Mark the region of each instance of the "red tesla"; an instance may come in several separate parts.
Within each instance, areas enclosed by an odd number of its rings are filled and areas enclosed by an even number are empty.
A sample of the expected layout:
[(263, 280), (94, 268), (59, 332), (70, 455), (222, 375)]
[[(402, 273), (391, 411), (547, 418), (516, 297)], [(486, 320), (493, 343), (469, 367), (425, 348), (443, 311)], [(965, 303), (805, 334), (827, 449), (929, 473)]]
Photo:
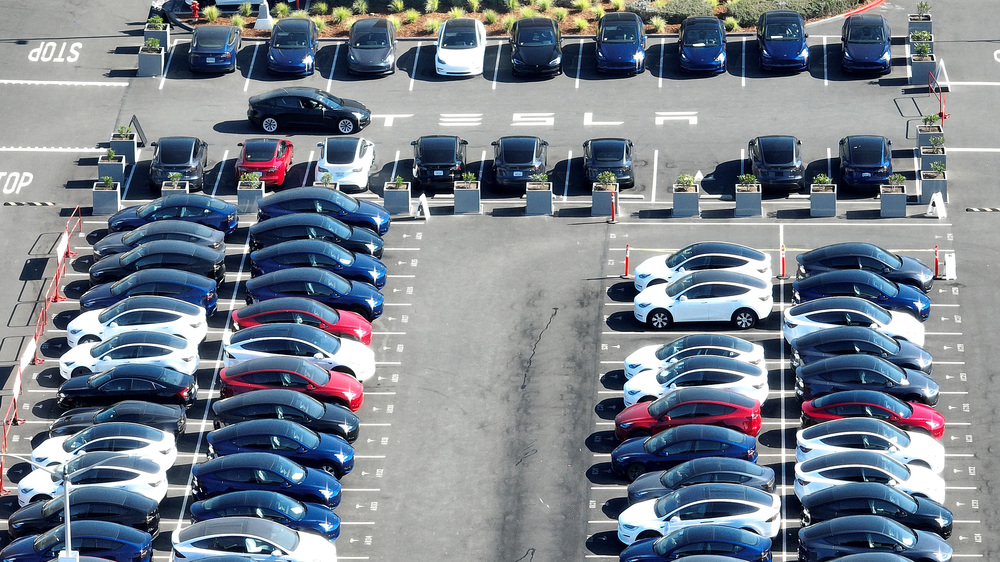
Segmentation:
[(729, 428), (755, 437), (761, 428), (760, 402), (733, 392), (719, 389), (698, 387), (685, 387), (672, 392), (661, 398), (651, 402), (642, 402), (628, 407), (615, 417), (615, 432), (618, 439), (623, 441), (630, 438), (651, 435), (676, 426), (690, 424), (715, 425)]
[(247, 173), (258, 175), (266, 186), (282, 186), (285, 181), (287, 171), (292, 166), (293, 144), (286, 140), (267, 138), (253, 138), (239, 144), (241, 151), (235, 167), (235, 176), (237, 182), (241, 181), (241, 177)]
[(930, 434), (933, 438), (940, 439), (944, 432), (944, 418), (941, 413), (927, 405), (915, 402), (905, 402), (885, 393), (872, 390), (839, 391), (808, 401), (801, 404), (801, 420), (804, 427), (828, 420), (852, 417), (867, 417), (880, 419), (906, 430), (915, 430)]
[(276, 356), (248, 360), (221, 370), (220, 377), (222, 383), (220, 393), (223, 399), (254, 390), (282, 388), (305, 393), (318, 400), (340, 404), (347, 407), (352, 411), (356, 411), (363, 405), (363, 385), (351, 375), (337, 371), (328, 371), (302, 358), (290, 356)]
[(334, 335), (355, 339), (367, 345), (371, 344), (372, 324), (361, 315), (353, 312), (334, 309), (315, 300), (303, 297), (280, 297), (259, 302), (241, 309), (233, 310), (231, 318), (235, 330), (264, 324), (279, 323), (291, 323), (304, 324), (319, 328)]

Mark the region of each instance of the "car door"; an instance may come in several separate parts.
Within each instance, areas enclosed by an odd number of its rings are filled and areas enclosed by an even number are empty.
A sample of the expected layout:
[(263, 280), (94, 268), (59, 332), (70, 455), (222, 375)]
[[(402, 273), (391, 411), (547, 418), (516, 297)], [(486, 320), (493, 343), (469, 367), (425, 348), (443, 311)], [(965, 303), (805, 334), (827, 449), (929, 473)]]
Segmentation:
[(709, 305), (709, 311), (710, 319), (714, 321), (729, 321), (738, 308), (742, 308), (745, 304), (743, 300), (749, 289), (738, 285), (722, 284), (713, 284), (711, 287), (711, 297)]
[(295, 97), (298, 107), (289, 108), (289, 114), (286, 119), (289, 123), (297, 125), (321, 125), (325, 124), (326, 107), (320, 101), (306, 97)]
[(712, 286), (709, 284), (701, 284), (690, 288), (680, 294), (671, 307), (670, 312), (675, 322), (707, 321), (712, 318), (711, 310), (712, 298), (711, 300)]

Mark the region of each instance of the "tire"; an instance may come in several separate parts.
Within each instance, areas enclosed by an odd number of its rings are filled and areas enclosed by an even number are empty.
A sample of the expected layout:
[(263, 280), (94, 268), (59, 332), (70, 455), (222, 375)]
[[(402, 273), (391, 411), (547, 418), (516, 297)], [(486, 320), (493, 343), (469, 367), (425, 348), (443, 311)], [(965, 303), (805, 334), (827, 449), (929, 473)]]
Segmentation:
[(646, 473), (646, 466), (642, 463), (635, 463), (629, 465), (626, 470), (626, 476), (629, 481), (633, 481), (640, 476)]
[(261, 121), (261, 126), (263, 130), (269, 133), (273, 133), (277, 131), (279, 127), (278, 119), (274, 117), (266, 117)]
[(926, 462), (922, 460), (917, 460), (907, 463), (907, 464), (912, 466), (916, 466), (931, 469), (930, 465)]
[(84, 367), (78, 367), (71, 372), (71, 377), (88, 376), (92, 374), (90, 370)]
[(640, 438), (645, 438), (650, 436), (652, 434), (647, 430), (642, 429), (631, 432), (628, 436), (627, 439)]
[(757, 324), (758, 320), (757, 314), (753, 310), (746, 308), (741, 308), (734, 313), (732, 317), (732, 322), (737, 329), (745, 330), (752, 328)]
[(31, 504), (32, 503), (40, 501), (47, 501), (51, 499), (52, 499), (51, 496), (43, 494), (37, 494), (30, 499)]
[(334, 371), (341, 372), (356, 378), (356, 376), (353, 370), (348, 367), (344, 366), (341, 365), (333, 368)]
[(337, 125), (338, 131), (342, 134), (349, 134), (353, 133), (357, 129), (357, 125), (352, 118), (345, 118), (339, 120)]
[(645, 395), (639, 399), (637, 403), (645, 403), (654, 401), (657, 399), (654, 397), (649, 395)]
[(653, 539), (657, 539), (663, 536), (659, 533), (651, 530), (646, 530), (637, 535), (636, 540)]
[(93, 335), (89, 335), (82, 336), (78, 341), (78, 345), (92, 343), (97, 343), (101, 341), (101, 339)]
[(325, 464), (321, 466), (321, 470), (322, 470), (338, 478), (341, 478), (340, 472), (335, 465), (329, 465)]
[(672, 323), (672, 317), (668, 311), (661, 309), (655, 309), (647, 317), (647, 325), (656, 330), (665, 330), (669, 328)]

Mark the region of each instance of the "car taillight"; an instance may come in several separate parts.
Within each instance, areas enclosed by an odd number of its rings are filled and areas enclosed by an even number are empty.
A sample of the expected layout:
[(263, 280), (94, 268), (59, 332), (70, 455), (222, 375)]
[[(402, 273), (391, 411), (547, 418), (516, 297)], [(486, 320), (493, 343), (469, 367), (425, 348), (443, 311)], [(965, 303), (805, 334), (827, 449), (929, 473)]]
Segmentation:
[(191, 389), (190, 387), (186, 387), (179, 392), (178, 395), (182, 397), (187, 398), (191, 396)]
[(747, 454), (747, 458), (752, 459), (753, 459), (756, 453), (755, 448), (750, 448), (752, 449), (748, 449)]

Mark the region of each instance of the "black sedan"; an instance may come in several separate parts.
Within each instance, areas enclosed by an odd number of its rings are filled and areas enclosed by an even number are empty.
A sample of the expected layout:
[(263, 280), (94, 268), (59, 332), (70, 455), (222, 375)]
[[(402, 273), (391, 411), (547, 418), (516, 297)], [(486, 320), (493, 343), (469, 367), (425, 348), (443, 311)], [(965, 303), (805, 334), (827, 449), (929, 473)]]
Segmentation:
[(382, 205), (363, 199), (357, 199), (338, 190), (319, 186), (288, 189), (261, 199), (258, 203), (258, 221), (295, 213), (313, 213), (329, 216), (349, 225), (368, 229), (383, 237), (390, 229), (390, 215)]
[(432, 135), (421, 137), (411, 143), (413, 150), (413, 158), (412, 173), (414, 180), (417, 184), (449, 183), (460, 180), (467, 164), (466, 155), (467, 141), (456, 136)]
[(276, 89), (250, 98), (247, 114), (249, 121), (269, 133), (275, 133), (279, 128), (316, 127), (336, 130), (343, 134), (356, 133), (371, 123), (371, 112), (359, 101), (340, 98), (320, 89), (304, 87), (289, 87)]
[(215, 428), (243, 421), (257, 419), (283, 419), (297, 422), (316, 431), (338, 435), (351, 442), (358, 438), (359, 430), (359, 418), (345, 407), (333, 404), (326, 404), (297, 391), (284, 389), (270, 389), (253, 391), (212, 403)]
[(302, 267), (316, 267), (335, 273), (347, 279), (369, 283), (380, 289), (386, 285), (387, 268), (381, 261), (370, 255), (355, 253), (340, 246), (323, 240), (292, 240), (257, 250), (250, 253), (251, 267), (251, 275), (254, 277), (280, 270)]
[(140, 399), (163, 404), (177, 404), (188, 407), (195, 401), (198, 389), (197, 383), (194, 377), (166, 368), (154, 365), (137, 363), (119, 366), (103, 373), (95, 374), (88, 377), (75, 377), (68, 380), (59, 387), (57, 405), (66, 409), (81, 406), (101, 406), (114, 404), (126, 399)]
[(207, 149), (209, 144), (195, 137), (175, 136), (177, 137), (163, 137), (150, 145), (155, 149), (149, 171), (150, 183), (158, 189), (169, 180), (171, 174), (180, 174), (179, 180), (189, 182), (190, 189), (199, 191), (203, 190), (205, 178), (205, 170), (208, 166)]
[(795, 393), (800, 400), (808, 400), (831, 393), (847, 390), (874, 390), (886, 393), (908, 402), (918, 402), (933, 406), (937, 404), (939, 399), (939, 384), (921, 371), (902, 368), (878, 356), (859, 354), (847, 354), (828, 358), (800, 367), (796, 374)]
[(875, 273), (894, 282), (913, 286), (927, 292), (933, 287), (934, 272), (918, 258), (896, 254), (874, 244), (862, 242), (848, 242), (828, 245), (795, 256), (798, 264), (797, 278), (833, 270), (856, 269)]
[(371, 17), (359, 19), (351, 26), (348, 44), (348, 71), (354, 74), (369, 75), (395, 73), (396, 26), (386, 18)]
[(70, 435), (97, 424), (111, 422), (128, 422), (141, 424), (178, 435), (182, 434), (186, 427), (186, 419), (183, 406), (169, 404), (159, 404), (143, 400), (124, 400), (111, 406), (103, 408), (98, 407), (76, 408), (64, 414), (49, 426), (48, 437), (53, 437)]
[(193, 503), (190, 507), (191, 517), (195, 522), (222, 517), (256, 517), (277, 522), (295, 530), (313, 532), (324, 536), (330, 540), (334, 540), (340, 535), (340, 519), (333, 510), (322, 504), (298, 501), (278, 492), (261, 490), (251, 490), (225, 493), (206, 500)]
[(244, 452), (269, 452), (288, 458), (302, 465), (321, 469), (332, 474), (341, 479), (354, 468), (354, 448), (342, 437), (331, 434), (313, 431), (298, 423), (288, 420), (264, 420), (249, 420), (217, 429), (208, 433), (206, 439), (209, 445), (208, 458)]
[[(500, 186), (507, 188), (516, 187), (523, 190), (526, 182), (533, 181), (532, 176), (546, 173), (547, 161), (547, 149), (548, 143), (537, 137), (517, 136), (509, 136), (500, 138), (492, 143), (494, 150), (494, 158), (493, 169), (496, 183)], [(538, 18), (548, 20), (548, 18)]]
[(925, 497), (913, 496), (885, 484), (873, 482), (847, 482), (807, 495), (801, 499), (802, 509), (802, 526), (808, 525), (844, 516), (855, 515), (879, 515), (895, 520), (913, 529), (935, 533), (947, 539), (951, 536), (954, 519), (952, 512), (944, 506)]
[(128, 207), (111, 216), (108, 220), (109, 232), (115, 232), (132, 230), (149, 223), (164, 220), (173, 219), (201, 224), (221, 231), (227, 234), (232, 233), (238, 225), (237, 209), (236, 205), (202, 194), (172, 194), (154, 200), (144, 205)]
[(805, 168), (802, 161), (800, 147), (801, 141), (793, 136), (772, 135), (756, 137), (749, 142), (747, 151), (751, 166), (751, 173), (757, 177), (760, 184), (767, 186), (776, 186), (791, 187), (800, 189), (804, 187), (804, 178)]
[(849, 354), (862, 354), (878, 356), (900, 367), (919, 370), (931, 375), (933, 358), (926, 350), (906, 340), (891, 337), (870, 328), (855, 326), (839, 326), (816, 331), (793, 340), (790, 344), (793, 349), (791, 364), (796, 368), (833, 356)]
[(720, 457), (704, 457), (686, 461), (668, 470), (645, 473), (634, 480), (627, 488), (628, 500), (630, 504), (663, 496), (686, 486), (704, 483), (734, 483), (758, 488), (768, 492), (773, 492), (775, 488), (775, 475), (773, 469), (743, 459)]
[(379, 317), (383, 310), (384, 296), (372, 284), (349, 280), (329, 271), (312, 267), (298, 267), (279, 270), (256, 277), (246, 282), (247, 304), (283, 297), (302, 297), (311, 298), (331, 307), (354, 312), (361, 315), (370, 322)]
[(804, 562), (818, 562), (852, 554), (879, 552), (893, 552), (911, 560), (924, 561), (948, 562), (952, 557), (952, 547), (939, 536), (925, 531), (914, 530), (889, 518), (873, 515), (855, 515), (841, 517), (799, 529), (798, 560)]
[(563, 73), (562, 58), (562, 37), (558, 24), (553, 19), (545, 17), (530, 17), (516, 20), (510, 34), (512, 71), (515, 76), (538, 75), (544, 76), (557, 75)]
[(350, 251), (381, 257), (383, 253), (383, 239), (371, 229), (351, 226), (330, 216), (314, 213), (292, 213), (256, 223), (249, 228), (249, 245), (252, 250), (257, 250), (291, 240), (316, 239), (336, 244)]
[(633, 171), (633, 141), (622, 138), (600, 138), (586, 141), (583, 145), (584, 153), (584, 175), (589, 183), (597, 182), (599, 174), (603, 172), (612, 172), (621, 188), (633, 187), (635, 182)]
[[(99, 486), (87, 486), (71, 489), (69, 493), (70, 515), (73, 524), (80, 520), (93, 520), (108, 521), (136, 529), (149, 534), (155, 538), (158, 534), (160, 517), (158, 502), (138, 493), (119, 488)], [(30, 503), (12, 514), (8, 520), (8, 532), (12, 538), (42, 533), (64, 523), (64, 497), (60, 495), (50, 500)]]
[(108, 256), (92, 264), (89, 270), (90, 285), (113, 282), (123, 278), (137, 271), (149, 269), (167, 268), (195, 273), (215, 280), (218, 285), (225, 280), (225, 251), (215, 250), (194, 243), (168, 240), (160, 240), (146, 243), (125, 253)]
[(112, 254), (123, 253), (135, 248), (140, 245), (148, 242), (166, 240), (189, 242), (217, 250), (224, 250), (224, 232), (201, 224), (180, 220), (163, 220), (146, 224), (131, 231), (116, 232), (110, 233), (95, 244), (93, 250), (95, 258), (99, 259)]
[(150, 295), (170, 297), (203, 307), (209, 315), (213, 314), (217, 306), (217, 285), (215, 281), (193, 273), (166, 268), (138, 271), (117, 282), (97, 285), (89, 290), (80, 297), (80, 309), (86, 311), (113, 306), (126, 298), (142, 295)]

